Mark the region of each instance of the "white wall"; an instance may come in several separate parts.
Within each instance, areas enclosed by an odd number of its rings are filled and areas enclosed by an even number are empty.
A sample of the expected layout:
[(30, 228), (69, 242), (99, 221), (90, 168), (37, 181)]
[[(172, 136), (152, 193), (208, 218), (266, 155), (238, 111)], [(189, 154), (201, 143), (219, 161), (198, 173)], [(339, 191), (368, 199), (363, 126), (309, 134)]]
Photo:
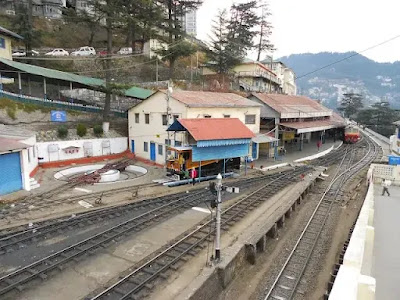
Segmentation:
[[(161, 92), (156, 93), (145, 101), (130, 109), (128, 113), (129, 139), (129, 147), (132, 152), (132, 140), (134, 140), (135, 146), (135, 155), (142, 158), (150, 160), (150, 143), (155, 143), (156, 151), (156, 158), (155, 162), (161, 164), (165, 164), (165, 140), (168, 139), (167, 126), (162, 124), (162, 115), (167, 115), (167, 104), (166, 95)], [(176, 115), (180, 118), (186, 118), (186, 113), (187, 109), (185, 105), (171, 98), (169, 103), (171, 116)], [(150, 114), (150, 119), (149, 124), (145, 124), (145, 114)], [(135, 123), (135, 114), (139, 112), (139, 123)], [(148, 151), (144, 152), (144, 143), (146, 142), (148, 146)], [(177, 140), (182, 140), (182, 134), (177, 134)], [(159, 154), (159, 146), (162, 146), (162, 154)], [(169, 119), (169, 124), (173, 124), (173, 119)], [(170, 139), (173, 140), (173, 133), (170, 134)]]
[[(39, 162), (48, 162), (75, 159), (86, 157), (99, 156), (121, 153), (128, 149), (127, 139), (125, 136), (120, 138), (112, 138), (76, 140), (64, 141), (59, 141), (45, 142), (37, 143), (37, 155), (40, 159)], [(92, 143), (92, 155), (85, 155), (83, 146), (86, 141)], [(64, 149), (71, 146), (79, 147), (78, 153), (68, 154), (70, 153), (65, 153)], [(56, 152), (49, 152), (49, 145), (58, 145), (59, 150)], [(102, 148), (102, 141), (110, 141), (110, 148)]]

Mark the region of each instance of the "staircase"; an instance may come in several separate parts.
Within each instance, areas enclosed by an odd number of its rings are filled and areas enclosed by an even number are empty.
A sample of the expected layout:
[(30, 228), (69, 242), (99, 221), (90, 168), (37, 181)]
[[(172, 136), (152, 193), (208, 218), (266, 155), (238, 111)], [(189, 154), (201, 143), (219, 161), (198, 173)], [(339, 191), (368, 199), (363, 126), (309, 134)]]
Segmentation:
[(30, 180), (30, 189), (32, 190), (40, 187), (40, 185), (36, 180), (35, 178), (31, 177)]

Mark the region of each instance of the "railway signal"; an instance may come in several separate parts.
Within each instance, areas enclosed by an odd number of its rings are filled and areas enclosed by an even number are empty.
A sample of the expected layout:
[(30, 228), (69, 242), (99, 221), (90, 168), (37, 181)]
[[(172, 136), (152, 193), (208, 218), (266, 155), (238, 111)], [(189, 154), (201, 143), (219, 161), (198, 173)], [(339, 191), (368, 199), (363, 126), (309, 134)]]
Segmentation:
[(209, 184), (210, 190), (212, 194), (218, 196), (213, 200), (211, 202), (211, 207), (216, 209), (216, 228), (215, 251), (215, 261), (219, 263), (221, 256), (220, 246), (221, 224), (221, 207), (222, 201), (221, 197), (222, 191), (226, 191), (230, 193), (239, 193), (239, 187), (228, 187), (222, 185), (222, 177), (219, 173), (216, 178), (217, 180), (216, 182), (212, 182)]

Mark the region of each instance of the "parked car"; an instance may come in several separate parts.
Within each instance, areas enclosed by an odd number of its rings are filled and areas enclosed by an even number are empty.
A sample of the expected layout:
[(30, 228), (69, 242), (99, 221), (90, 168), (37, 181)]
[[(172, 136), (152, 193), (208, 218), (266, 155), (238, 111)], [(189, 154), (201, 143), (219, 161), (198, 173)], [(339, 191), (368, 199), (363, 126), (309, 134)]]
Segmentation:
[(72, 56), (87, 56), (96, 55), (96, 52), (94, 48), (92, 47), (91, 47), (86, 46), (82, 47), (78, 50), (71, 53)]
[(102, 57), (103, 57), (107, 56), (108, 52), (107, 50), (102, 50), (98, 52), (98, 55)]
[(60, 48), (56, 48), (49, 52), (44, 55), (49, 56), (69, 56), (69, 53), (65, 50)]
[(124, 47), (120, 49), (117, 53), (121, 55), (125, 55), (132, 54), (133, 50), (132, 52), (132, 47)]
[[(12, 56), (13, 57), (25, 57), (26, 55), (26, 54), (25, 50), (15, 50), (17, 51), (13, 51)], [(32, 56), (38, 56), (41, 54), (38, 51), (32, 50), (31, 49)]]

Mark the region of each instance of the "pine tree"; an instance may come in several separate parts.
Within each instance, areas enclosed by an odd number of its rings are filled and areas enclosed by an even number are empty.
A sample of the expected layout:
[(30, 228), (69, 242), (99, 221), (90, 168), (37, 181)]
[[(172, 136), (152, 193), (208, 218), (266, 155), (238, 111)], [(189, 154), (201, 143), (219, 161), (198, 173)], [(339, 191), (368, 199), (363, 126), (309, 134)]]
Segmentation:
[(12, 22), (12, 26), (17, 33), (24, 37), (25, 50), (27, 56), (32, 56), (32, 48), (33, 44), (40, 44), (40, 33), (34, 29), (33, 23), (32, 0), (28, 0), (26, 4), (22, 2), (15, 2), (14, 4), (16, 15)]
[(172, 80), (174, 76), (175, 63), (178, 58), (188, 56), (192, 54), (196, 51), (196, 47), (191, 43), (185, 40), (185, 33), (182, 24), (182, 19), (187, 12), (199, 8), (203, 1), (201, 0), (160, 0), (159, 3), (162, 4), (166, 12), (166, 17), (163, 23), (160, 27), (161, 33), (159, 39), (168, 45), (159, 51), (157, 52), (164, 57), (163, 59), (169, 62), (169, 76)]
[(213, 20), (212, 27), (212, 35), (210, 36), (211, 42), (210, 48), (207, 52), (207, 57), (210, 62), (209, 67), (216, 72), (220, 74), (224, 74), (229, 72), (234, 66), (240, 63), (240, 58), (236, 57), (235, 53), (231, 53), (228, 49), (233, 47), (229, 47), (228, 34), (229, 34), (228, 25), (227, 14), (226, 9), (218, 12), (217, 18)]
[(260, 7), (261, 9), (261, 14), (258, 35), (259, 35), (259, 39), (257, 47), (258, 54), (257, 57), (257, 61), (260, 61), (261, 56), (262, 52), (273, 51), (275, 50), (274, 46), (270, 40), (270, 37), (272, 33), (272, 25), (268, 20), (268, 19), (271, 14), (269, 10), (267, 2), (263, 2)]
[(343, 99), (341, 100), (340, 107), (338, 107), (338, 111), (343, 111), (345, 117), (350, 118), (354, 116), (358, 111), (362, 109), (363, 105), (363, 98), (361, 94), (357, 94), (357, 93), (352, 92), (350, 93), (343, 94)]
[(231, 18), (227, 27), (229, 32), (228, 35), (228, 44), (226, 50), (230, 52), (236, 56), (243, 59), (246, 55), (248, 50), (254, 49), (254, 45), (253, 41), (257, 34), (257, 33), (254, 29), (257, 24), (258, 24), (260, 19), (256, 13), (257, 5), (257, 1), (250, 1), (246, 3), (234, 4), (230, 8)]

